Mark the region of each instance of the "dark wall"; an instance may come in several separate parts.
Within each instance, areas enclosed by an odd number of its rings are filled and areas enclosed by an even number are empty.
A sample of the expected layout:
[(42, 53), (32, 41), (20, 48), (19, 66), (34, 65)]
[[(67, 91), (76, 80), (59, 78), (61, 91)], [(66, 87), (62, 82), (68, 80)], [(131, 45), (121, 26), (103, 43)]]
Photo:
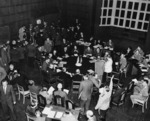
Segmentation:
[(94, 26), (95, 30), (94, 28), (95, 37), (98, 38), (99, 38), (105, 41), (108, 41), (108, 39), (112, 39), (114, 42), (116, 47), (121, 48), (121, 49), (124, 48), (126, 49), (128, 46), (133, 46), (131, 47), (135, 48), (140, 45), (143, 49), (145, 49), (147, 33), (145, 32), (136, 31), (132, 30), (119, 28), (115, 27), (103, 27), (99, 26), (100, 22), (101, 8), (102, 1), (101, 0), (97, 0), (96, 9), (96, 13)]
[(74, 24), (72, 23), (76, 21), (75, 20), (77, 17), (82, 24), (84, 29), (85, 30), (89, 30), (85, 32), (90, 33), (91, 33), (92, 28), (93, 26), (92, 27), (93, 23), (92, 25), (93, 19), (93, 8), (94, 10), (93, 5), (94, 5), (96, 0), (64, 0), (66, 1), (65, 4), (65, 11), (66, 9), (65, 18), (65, 23), (63, 24)]
[(0, 27), (7, 26), (9, 27), (10, 33), (11, 38), (17, 35), (18, 34), (18, 30), (21, 26), (26, 25), (27, 25), (32, 22), (36, 20), (34, 19), (41, 18), (48, 20), (46, 21), (51, 21), (57, 19), (59, 15), (58, 5), (56, 2), (56, 0), (0, 0)]

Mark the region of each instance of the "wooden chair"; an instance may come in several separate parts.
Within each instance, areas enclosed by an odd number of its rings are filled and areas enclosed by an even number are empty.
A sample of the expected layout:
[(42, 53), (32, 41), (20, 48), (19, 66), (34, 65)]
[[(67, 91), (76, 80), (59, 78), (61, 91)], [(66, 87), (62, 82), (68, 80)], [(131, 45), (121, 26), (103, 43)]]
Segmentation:
[(75, 109), (75, 104), (70, 100), (66, 100), (66, 108), (69, 109)]
[(32, 116), (27, 113), (26, 112), (27, 121), (35, 121), (36, 119), (36, 117)]
[(64, 102), (65, 104), (64, 99), (65, 98), (60, 97), (62, 96), (56, 95), (54, 97), (54, 105), (55, 105), (59, 106), (64, 107)]
[(113, 100), (112, 98), (112, 104), (116, 105), (117, 106), (123, 105), (125, 101), (126, 94), (126, 90), (122, 92), (118, 100)]
[(132, 92), (134, 86), (134, 82), (132, 80), (127, 87), (127, 92), (128, 94)]
[(20, 100), (20, 95), (23, 95), (23, 105), (25, 102), (25, 98), (30, 96), (30, 91), (24, 91), (24, 88), (21, 86), (17, 84), (18, 91), (19, 95), (18, 100)]
[(41, 95), (39, 95), (37, 96), (38, 100), (38, 108), (42, 109), (42, 111), (45, 107), (47, 103), (46, 102), (46, 98)]
[(78, 94), (80, 85), (80, 81), (73, 81), (72, 84), (72, 92), (76, 94)]
[(38, 101), (37, 94), (33, 92), (30, 92), (30, 100), (31, 104), (38, 104)]
[(132, 101), (133, 105), (132, 103), (132, 109), (134, 106), (134, 104), (141, 105), (142, 107), (142, 111), (144, 114), (144, 108), (148, 109), (147, 108), (147, 103), (149, 98), (149, 94), (148, 97), (144, 100), (136, 99), (135, 98), (133, 103)]

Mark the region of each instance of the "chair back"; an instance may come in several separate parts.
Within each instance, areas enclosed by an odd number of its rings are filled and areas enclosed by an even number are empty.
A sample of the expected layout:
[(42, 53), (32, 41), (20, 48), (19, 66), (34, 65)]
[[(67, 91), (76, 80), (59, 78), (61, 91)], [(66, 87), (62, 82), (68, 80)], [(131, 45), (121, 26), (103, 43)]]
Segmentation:
[(120, 98), (119, 105), (122, 105), (125, 101), (126, 94), (126, 90), (122, 92)]
[(31, 104), (38, 104), (37, 94), (33, 92), (30, 92), (30, 98)]
[(44, 109), (47, 103), (46, 102), (46, 98), (41, 95), (39, 95), (37, 96), (38, 100), (38, 107)]
[(73, 93), (78, 93), (78, 92), (80, 85), (80, 81), (73, 81), (72, 86)]
[(64, 107), (64, 98), (59, 95), (55, 95), (54, 98), (54, 105), (55, 105), (59, 106)]
[(27, 113), (26, 112), (27, 121), (35, 121), (36, 119), (36, 117), (32, 116)]
[(24, 93), (24, 88), (21, 86), (17, 84), (18, 90), (19, 91), (23, 91)]
[(70, 100), (66, 100), (66, 109), (75, 109), (75, 107), (74, 103)]
[(127, 89), (127, 93), (131, 92), (134, 86), (134, 83), (135, 82), (131, 81), (128, 86)]

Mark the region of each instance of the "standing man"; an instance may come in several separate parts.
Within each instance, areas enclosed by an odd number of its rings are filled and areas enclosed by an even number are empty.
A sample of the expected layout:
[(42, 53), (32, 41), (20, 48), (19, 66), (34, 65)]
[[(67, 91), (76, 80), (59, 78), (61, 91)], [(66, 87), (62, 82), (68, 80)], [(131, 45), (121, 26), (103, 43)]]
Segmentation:
[[(10, 84), (9, 86), (7, 80), (3, 80), (2, 82), (2, 86), (0, 86), (0, 96), (2, 107), (4, 113), (4, 117), (6, 121), (7, 120), (10, 118), (9, 115), (11, 116), (12, 121), (16, 121), (16, 116), (14, 110), (14, 106), (12, 105), (16, 104), (16, 100), (15, 95), (13, 89), (13, 88)], [(10, 115), (9, 113), (10, 111)]]
[(82, 113), (85, 114), (87, 110), (88, 110), (90, 105), (91, 97), (93, 90), (93, 82), (90, 80), (89, 80), (87, 76), (82, 77), (85, 79), (80, 83), (79, 94), (79, 98), (81, 99), (80, 104)]

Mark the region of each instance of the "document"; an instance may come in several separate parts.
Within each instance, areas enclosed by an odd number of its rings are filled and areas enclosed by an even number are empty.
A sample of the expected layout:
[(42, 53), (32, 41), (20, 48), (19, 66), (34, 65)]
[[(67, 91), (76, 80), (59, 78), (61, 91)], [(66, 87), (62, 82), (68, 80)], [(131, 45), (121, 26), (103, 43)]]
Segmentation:
[(43, 111), (42, 110), (42, 114), (44, 114), (48, 115), (50, 110), (51, 110), (50, 107), (45, 107)]
[(48, 94), (51, 95), (52, 95), (54, 90), (55, 90), (54, 87), (51, 86), (48, 91)]
[(69, 92), (69, 90), (65, 89), (62, 90), (68, 94)]
[(57, 112), (55, 116), (55, 118), (61, 119), (60, 118), (62, 117), (64, 113), (62, 112)]
[(54, 118), (54, 117), (56, 113), (56, 111), (49, 111), (48, 115), (46, 116), (49, 118)]

